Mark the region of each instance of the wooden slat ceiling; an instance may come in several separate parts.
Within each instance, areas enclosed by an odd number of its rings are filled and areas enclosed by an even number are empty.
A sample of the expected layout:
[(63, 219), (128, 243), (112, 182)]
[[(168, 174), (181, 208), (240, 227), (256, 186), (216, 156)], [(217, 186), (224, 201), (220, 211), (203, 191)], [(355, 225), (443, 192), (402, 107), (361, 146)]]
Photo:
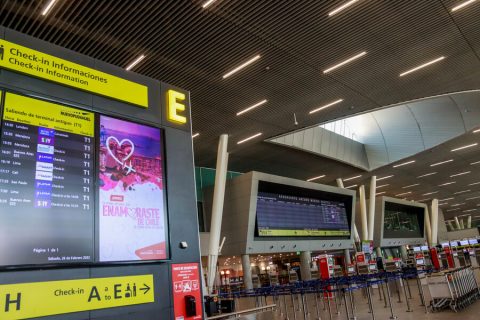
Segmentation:
[[(326, 182), (332, 182), (335, 178), (357, 173), (358, 169), (300, 152), (286, 151), (281, 147), (268, 145), (263, 140), (286, 132), (392, 104), (443, 93), (480, 88), (480, 3), (474, 3), (454, 13), (450, 10), (462, 0), (415, 0), (384, 1), (361, 0), (339, 14), (329, 17), (327, 13), (347, 0), (320, 1), (316, 0), (218, 0), (203, 10), (201, 0), (110, 1), (104, 0), (59, 0), (46, 17), (40, 14), (48, 1), (21, 1), (3, 0), (0, 4), (0, 24), (4, 26), (124, 68), (142, 53), (147, 57), (133, 70), (141, 74), (174, 84), (192, 92), (193, 131), (201, 133), (194, 141), (196, 166), (214, 166), (218, 136), (224, 132), (230, 135), (230, 169), (237, 171), (259, 170), (303, 179), (323, 173), (329, 174)], [(262, 56), (255, 64), (224, 80), (221, 75), (257, 54)], [(399, 73), (440, 56), (446, 56), (444, 60), (423, 70), (400, 78)], [(321, 71), (362, 51), (368, 52), (365, 56), (326, 75)], [(345, 100), (334, 107), (309, 115), (310, 110), (340, 98)], [(241, 116), (235, 113), (263, 99), (269, 100), (266, 104)], [(260, 137), (239, 146), (235, 142), (259, 132), (264, 134)], [(297, 118), (299, 125), (294, 124), (293, 112)]]

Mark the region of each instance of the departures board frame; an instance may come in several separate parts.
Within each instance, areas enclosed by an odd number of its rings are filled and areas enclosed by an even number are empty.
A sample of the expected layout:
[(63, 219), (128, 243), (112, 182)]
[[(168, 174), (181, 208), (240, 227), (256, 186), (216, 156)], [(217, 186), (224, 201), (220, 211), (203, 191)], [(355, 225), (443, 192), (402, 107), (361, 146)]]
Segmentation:
[[(95, 189), (93, 193), (94, 200), (93, 217), (93, 227), (92, 262), (84, 262), (52, 263), (24, 264), (0, 265), (0, 271), (25, 270), (52, 269), (69, 269), (83, 267), (104, 267), (120, 265), (126, 266), (131, 265), (141, 265), (152, 264), (171, 261), (172, 256), (171, 249), (171, 239), (169, 223), (170, 219), (168, 207), (168, 183), (166, 153), (166, 129), (153, 123), (137, 119), (128, 119), (127, 116), (103, 111), (99, 112), (93, 108), (80, 104), (68, 102), (21, 90), (21, 91), (0, 86), (0, 134), (4, 130), (4, 121), (3, 117), (7, 94), (8, 93), (62, 106), (68, 108), (91, 112), (94, 116), (94, 157), (93, 186)], [(100, 117), (103, 116), (129, 122), (138, 125), (151, 127), (159, 130), (160, 138), (159, 136), (160, 145), (163, 192), (163, 204), (165, 237), (165, 241), (166, 259), (139, 260), (117, 261), (107, 261), (103, 262), (99, 260), (99, 195), (100, 191), (99, 184), (99, 174), (100, 170), (99, 166), (100, 132)], [(4, 137), (0, 137), (0, 143), (1, 145)]]

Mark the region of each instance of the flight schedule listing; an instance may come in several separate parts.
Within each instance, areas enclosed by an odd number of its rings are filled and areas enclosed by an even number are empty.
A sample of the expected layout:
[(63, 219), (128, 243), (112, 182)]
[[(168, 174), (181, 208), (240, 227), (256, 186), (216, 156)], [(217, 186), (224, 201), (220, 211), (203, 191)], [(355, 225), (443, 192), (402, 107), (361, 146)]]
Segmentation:
[(95, 155), (94, 126), (95, 118), (93, 113), (19, 95), (6, 93), (3, 111), (0, 150), (0, 265), (15, 265), (61, 263), (92, 262), (94, 257), (94, 169)]

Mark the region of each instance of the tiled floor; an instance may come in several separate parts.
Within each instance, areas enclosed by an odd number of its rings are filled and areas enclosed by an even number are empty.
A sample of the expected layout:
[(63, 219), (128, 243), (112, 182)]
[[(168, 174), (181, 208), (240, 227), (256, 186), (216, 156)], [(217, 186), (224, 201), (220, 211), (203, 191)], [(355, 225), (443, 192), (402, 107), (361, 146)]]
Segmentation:
[[(418, 288), (415, 281), (411, 281), (410, 284), (412, 299), (408, 299), (411, 308), (414, 312), (406, 312), (407, 306), (402, 286), (400, 287), (401, 299), (399, 303), (397, 292), (395, 286), (391, 286), (391, 297), (393, 312), (394, 316), (401, 320), (444, 320), (449, 319), (476, 320), (480, 320), (480, 299), (462, 311), (454, 312), (448, 309), (434, 313), (430, 310), (425, 314), (425, 307), (421, 305)], [(311, 320), (318, 319), (315, 306), (315, 298), (313, 294), (306, 295), (307, 315), (305, 319), (303, 308), (299, 303), (300, 299), (295, 298), (295, 315), (293, 312), (291, 297), (286, 298), (287, 303), (288, 319), (285, 315), (285, 304), (282, 297), (277, 304), (278, 306), (277, 311), (270, 311), (244, 316), (237, 319), (248, 320), (302, 320), (306, 319)], [(374, 319), (368, 311), (367, 299), (362, 291), (360, 290), (355, 292), (355, 316), (357, 320), (363, 320)], [(380, 299), (379, 289), (374, 289), (372, 299), (374, 307), (374, 313), (375, 319), (380, 320), (391, 319), (391, 312), (389, 307), (385, 307), (385, 301)], [(331, 307), (332, 311), (332, 320), (347, 319), (344, 305), (342, 300), (342, 305), (338, 305), (339, 315), (336, 311), (335, 305), (332, 301)], [(244, 298), (237, 302), (238, 310), (242, 310), (256, 307), (255, 301), (252, 297), (248, 299)], [(330, 318), (327, 307), (323, 303), (322, 299), (318, 299), (320, 315), (320, 319), (325, 320), (329, 320)], [(430, 298), (427, 290), (425, 290), (425, 294), (428, 305)], [(347, 300), (349, 308), (350, 318), (352, 318), (350, 302)], [(273, 299), (269, 296), (267, 303), (272, 305)]]

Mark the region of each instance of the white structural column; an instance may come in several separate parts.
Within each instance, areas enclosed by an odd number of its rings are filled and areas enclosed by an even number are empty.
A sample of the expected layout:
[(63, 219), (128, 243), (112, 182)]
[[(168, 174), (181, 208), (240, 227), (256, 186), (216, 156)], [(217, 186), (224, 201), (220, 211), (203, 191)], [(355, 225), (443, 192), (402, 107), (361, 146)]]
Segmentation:
[(228, 134), (221, 134), (219, 141), (217, 157), (215, 182), (213, 198), (211, 223), (209, 245), (208, 268), (208, 276), (207, 281), (208, 289), (208, 293), (212, 295), (215, 278), (219, 249), (224, 201), (225, 190), (228, 159), (228, 154), (227, 150), (228, 144)]
[(309, 251), (302, 251), (300, 254), (300, 271), (301, 277), (303, 281), (311, 280), (311, 266), (310, 268), (311, 260), (311, 252)]
[(364, 185), (359, 186), (360, 205), (361, 225), (362, 234), (361, 237), (362, 240), (368, 240), (368, 231), (366, 205), (365, 193), (365, 189)]
[(472, 228), (472, 216), (470, 216), (472, 215), (468, 216), (467, 221), (467, 227), (468, 229)]
[(438, 242), (438, 199), (433, 199), (431, 205), (431, 224), (432, 228), (431, 235), (432, 239), (431, 240), (431, 244), (432, 246), (436, 246)]
[(250, 258), (248, 254), (245, 254), (241, 256), (242, 267), (243, 273), (243, 282), (246, 290), (254, 289), (253, 288), (252, 275)]
[(376, 176), (372, 176), (370, 182), (369, 198), (368, 215), (368, 240), (373, 240), (374, 231), (375, 209), (376, 187)]
[(425, 222), (426, 228), (427, 242), (429, 246), (432, 246), (432, 233), (430, 217), (429, 212), (428, 206), (427, 206), (425, 214)]
[(340, 188), (344, 188), (343, 180), (341, 178), (337, 178), (336, 181), (338, 187)]
[(400, 248), (401, 258), (402, 256), (403, 261), (406, 261), (408, 259), (408, 255), (406, 246), (404, 245), (403, 244)]
[(461, 228), (461, 226), (459, 220), (457, 216), (454, 217), (456, 228), (456, 230), (460, 230)]
[(449, 231), (454, 231), (456, 229), (452, 223), (452, 221), (450, 220), (448, 220), (447, 223), (450, 229)]
[(465, 225), (463, 219), (459, 219), (460, 225), (460, 229), (463, 229), (461, 230), (465, 229)]

